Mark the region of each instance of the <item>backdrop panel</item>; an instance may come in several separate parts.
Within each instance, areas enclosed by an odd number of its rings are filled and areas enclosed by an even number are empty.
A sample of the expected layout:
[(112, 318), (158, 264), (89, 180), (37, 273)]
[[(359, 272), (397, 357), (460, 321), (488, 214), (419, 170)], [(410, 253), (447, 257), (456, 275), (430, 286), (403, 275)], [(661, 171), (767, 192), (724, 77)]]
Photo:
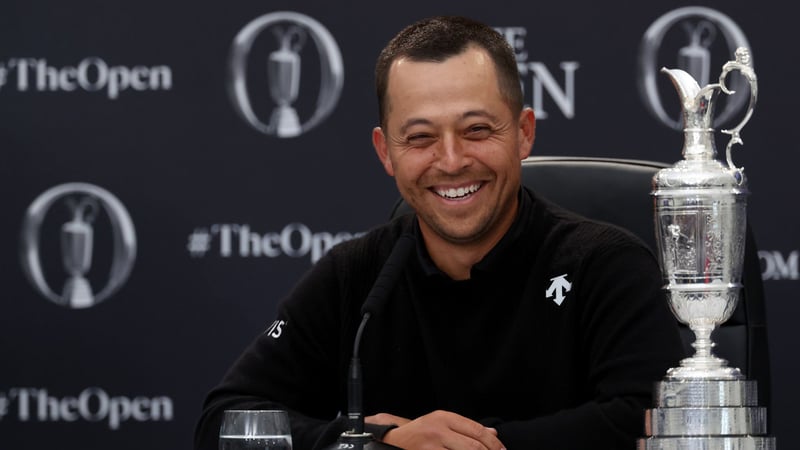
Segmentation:
[[(538, 119), (534, 154), (621, 157), (673, 162), (679, 159), (683, 136), (671, 126), (679, 114), (678, 98), (668, 80), (656, 71), (662, 66), (681, 67), (715, 77), (738, 44), (750, 46), (760, 83), (759, 103), (733, 158), (750, 176), (749, 216), (761, 251), (773, 369), (772, 431), (782, 448), (800, 448), (792, 430), (793, 406), (800, 402), (793, 321), (798, 315), (798, 225), (796, 173), (800, 158), (794, 148), (794, 108), (800, 101), (794, 82), (800, 68), (791, 34), (796, 21), (787, 2), (701, 1), (693, 10), (676, 1), (626, 3), (569, 0), (545, 3), (464, 1), (340, 2), (293, 0), (218, 2), (11, 1), (0, 8), (0, 186), (5, 201), (0, 223), (0, 449), (188, 449), (203, 397), (249, 341), (273, 322), (275, 306), (297, 279), (330, 247), (384, 221), (397, 194), (392, 180), (383, 173), (369, 141), (377, 117), (372, 74), (376, 54), (399, 29), (419, 18), (437, 14), (462, 14), (483, 20), (504, 33), (516, 50), (528, 104), (535, 107)], [(296, 91), (269, 72), (270, 63), (294, 61), (299, 70)], [(733, 100), (721, 105), (718, 128), (735, 125), (744, 110)]]

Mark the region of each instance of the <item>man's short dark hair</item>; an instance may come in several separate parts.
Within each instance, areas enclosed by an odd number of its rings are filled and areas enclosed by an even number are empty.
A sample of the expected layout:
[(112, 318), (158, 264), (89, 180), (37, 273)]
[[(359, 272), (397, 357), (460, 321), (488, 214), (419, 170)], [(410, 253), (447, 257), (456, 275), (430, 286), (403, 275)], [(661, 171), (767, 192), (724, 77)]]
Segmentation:
[(484, 49), (494, 62), (501, 94), (513, 112), (517, 114), (522, 110), (523, 98), (517, 64), (513, 50), (502, 35), (487, 25), (464, 17), (440, 16), (422, 20), (407, 27), (391, 40), (382, 51), (377, 61), (375, 72), (380, 124), (384, 126), (388, 106), (386, 98), (389, 70), (393, 62), (400, 58), (407, 58), (413, 61), (442, 62), (451, 57), (463, 53), (471, 45)]

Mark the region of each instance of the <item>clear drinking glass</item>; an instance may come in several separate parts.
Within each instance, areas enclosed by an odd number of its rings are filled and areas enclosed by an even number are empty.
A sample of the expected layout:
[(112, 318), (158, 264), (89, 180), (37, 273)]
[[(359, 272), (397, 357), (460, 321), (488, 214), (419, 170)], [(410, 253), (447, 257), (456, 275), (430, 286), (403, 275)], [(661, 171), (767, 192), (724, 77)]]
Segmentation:
[(220, 432), (219, 450), (292, 450), (292, 441), (288, 415), (286, 411), (278, 410), (225, 410)]

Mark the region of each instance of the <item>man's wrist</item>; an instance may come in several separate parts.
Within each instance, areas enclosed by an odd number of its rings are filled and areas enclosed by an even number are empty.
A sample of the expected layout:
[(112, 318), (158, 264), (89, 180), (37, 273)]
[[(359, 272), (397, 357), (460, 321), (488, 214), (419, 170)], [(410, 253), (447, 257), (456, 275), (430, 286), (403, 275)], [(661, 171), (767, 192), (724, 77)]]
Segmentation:
[(371, 424), (367, 423), (365, 426), (365, 431), (371, 433), (375, 439), (379, 441), (383, 441), (387, 433), (393, 429), (397, 428), (399, 426), (396, 424), (383, 425), (375, 424)]

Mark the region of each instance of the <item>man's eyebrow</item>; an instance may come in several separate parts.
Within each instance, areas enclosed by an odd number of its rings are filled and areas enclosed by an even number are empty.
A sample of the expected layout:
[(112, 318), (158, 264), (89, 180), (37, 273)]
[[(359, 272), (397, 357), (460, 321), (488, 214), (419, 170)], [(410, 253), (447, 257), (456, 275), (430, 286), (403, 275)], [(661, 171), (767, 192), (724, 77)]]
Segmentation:
[(478, 110), (473, 110), (467, 111), (461, 115), (461, 120), (473, 117), (483, 117), (488, 118), (496, 122), (497, 117), (485, 110), (480, 109)]
[(400, 127), (399, 132), (400, 134), (404, 134), (409, 128), (415, 125), (432, 125), (432, 122), (430, 120), (422, 118), (413, 118), (408, 120)]

